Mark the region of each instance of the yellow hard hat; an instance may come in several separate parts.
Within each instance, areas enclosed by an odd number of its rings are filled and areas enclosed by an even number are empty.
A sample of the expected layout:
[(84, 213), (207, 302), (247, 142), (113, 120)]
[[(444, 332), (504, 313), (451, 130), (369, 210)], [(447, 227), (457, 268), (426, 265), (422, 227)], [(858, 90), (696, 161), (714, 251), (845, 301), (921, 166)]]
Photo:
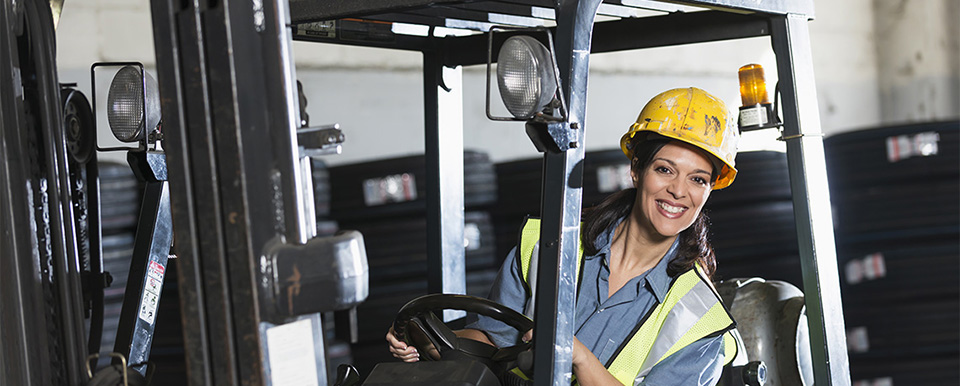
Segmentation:
[(625, 155), (632, 160), (633, 156), (630, 141), (638, 132), (649, 132), (691, 144), (709, 153), (722, 163), (717, 180), (714, 184), (713, 190), (721, 189), (730, 185), (736, 177), (735, 159), (739, 137), (739, 130), (733, 122), (725, 105), (721, 100), (698, 88), (692, 87), (668, 90), (656, 96), (645, 105), (636, 121), (621, 139), (621, 148)]

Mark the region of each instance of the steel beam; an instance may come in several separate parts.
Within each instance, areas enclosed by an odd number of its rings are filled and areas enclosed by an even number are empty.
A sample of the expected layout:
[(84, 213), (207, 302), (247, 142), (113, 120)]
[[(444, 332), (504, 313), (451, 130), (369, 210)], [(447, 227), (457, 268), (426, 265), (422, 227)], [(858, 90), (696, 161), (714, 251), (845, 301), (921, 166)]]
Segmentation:
[[(303, 198), (295, 136), (299, 115), (291, 50), (291, 30), (286, 0), (258, 3), (257, 8), (244, 1), (191, 2), (153, 0), (154, 24), (165, 126), (171, 181), (171, 195), (177, 227), (177, 253), (182, 259), (185, 320), (188, 372), (191, 384), (268, 384), (279, 376), (291, 374), (289, 369), (271, 373), (272, 358), (280, 351), (269, 352), (271, 337), (289, 338), (285, 331), (304, 335), (293, 340), (310, 344), (322, 367), (322, 345), (314, 343), (320, 330), (317, 315), (308, 315), (290, 329), (271, 329), (291, 321), (278, 315), (272, 265), (265, 254), (269, 246), (281, 243), (299, 246), (312, 236), (315, 230), (307, 225), (312, 206)], [(323, 367), (310, 376), (322, 380)]]
[[(475, 3), (477, 8), (483, 8), (483, 4), (491, 4), (490, 11), (497, 7), (502, 3), (523, 6), (531, 6), (551, 8), (554, 4), (544, 0), (509, 0), (486, 2), (473, 2), (461, 0), (377, 0), (336, 2), (317, 0), (291, 0), (291, 8), (293, 15), (293, 22), (296, 23), (354, 17), (362, 17), (384, 13), (394, 13), (422, 9), (446, 7), (450, 9), (460, 4)], [(813, 0), (673, 0), (669, 1), (629, 0), (609, 1), (609, 3), (639, 8), (671, 11), (676, 8), (674, 4), (688, 5), (695, 7), (740, 13), (787, 14), (802, 14), (813, 18), (814, 12)], [(510, 8), (519, 15), (525, 9), (517, 7)]]
[[(405, 35), (391, 33), (388, 41), (372, 40), (357, 40), (345, 39), (341, 36), (325, 36), (320, 34), (316, 34), (312, 31), (312, 27), (306, 24), (294, 25), (293, 40), (298, 41), (345, 45), (380, 48), (397, 49), (415, 51), (422, 51), (430, 48), (431, 40), (427, 37)], [(430, 26), (444, 27), (444, 20), (438, 18), (404, 15), (395, 15), (399, 17), (390, 17), (391, 15), (386, 15), (393, 21), (411, 24), (422, 25), (427, 28)], [(334, 21), (339, 24), (342, 21)]]
[(23, 25), (22, 2), (17, 9), (10, 1), (0, 2), (0, 72), (11, 75), (0, 77), (0, 230), (0, 292), (4, 303), (0, 310), (0, 363), (0, 379), (9, 384), (32, 386), (50, 385), (54, 376), (50, 370), (51, 361), (46, 332), (48, 328), (44, 314), (44, 303), (39, 266), (40, 253), (36, 244), (36, 228), (27, 224), (35, 224), (32, 199), (33, 186), (28, 173), (32, 150), (27, 145), (22, 128), (26, 126), (24, 111), (24, 93), (21, 78), (20, 52), (17, 41), (18, 27)]
[(776, 55), (784, 118), (783, 137), (786, 141), (789, 171), (800, 254), (815, 381), (816, 385), (850, 385), (850, 378), (834, 236), (828, 185), (809, 36), (807, 16), (803, 15), (788, 15), (771, 18), (773, 48)]
[(758, 12), (763, 13), (784, 15), (791, 14), (797, 14), (804, 15), (810, 18), (814, 16), (814, 0), (765, 0), (761, 1), (755, 0), (669, 0), (675, 3), (707, 8), (735, 11)]
[(236, 353), (233, 347), (234, 325), (230, 307), (229, 288), (225, 276), (226, 265), (221, 202), (219, 193), (210, 100), (210, 82), (206, 60), (207, 48), (201, 14), (204, 8), (194, 8), (176, 1), (153, 0), (151, 6), (161, 103), (165, 149), (169, 173), (172, 217), (177, 224), (174, 230), (176, 240), (175, 251), (178, 257), (178, 291), (180, 295), (188, 385), (230, 384), (237, 384)]
[(328, 20), (351, 17), (360, 17), (380, 13), (387, 13), (402, 10), (424, 8), (440, 4), (454, 4), (462, 2), (462, 0), (381, 0), (347, 1), (301, 0), (290, 0), (290, 9), (293, 23)]
[(557, 60), (561, 78), (561, 91), (567, 97), (568, 121), (561, 123), (572, 139), (569, 150), (558, 153), (545, 152), (544, 159), (541, 210), (541, 227), (535, 308), (534, 351), (535, 385), (570, 385), (572, 378), (572, 355), (576, 294), (576, 272), (579, 244), (582, 191), (582, 173), (584, 152), (586, 96), (590, 49), (595, 16), (601, 0), (560, 0), (558, 4), (555, 44)]
[[(735, 14), (717, 11), (706, 11), (694, 13), (682, 13), (633, 19), (626, 19), (596, 23), (594, 27), (594, 43), (590, 48), (592, 53), (598, 53), (718, 41), (765, 36), (769, 34), (769, 22), (767, 18), (750, 15)], [(487, 38), (485, 34), (461, 37), (448, 37), (445, 65), (476, 65), (486, 63), (486, 54)], [(512, 33), (496, 34), (495, 48)], [(556, 34), (557, 28), (550, 28)]]
[(157, 319), (157, 313), (173, 235), (168, 184), (165, 180), (147, 182), (137, 228), (137, 234), (121, 313), (118, 325), (114, 351), (123, 354), (127, 359), (128, 366), (139, 365), (133, 367), (142, 374), (146, 374), (148, 361)]
[(66, 382), (77, 385), (84, 377), (82, 364), (86, 353), (85, 335), (83, 319), (82, 290), (79, 268), (78, 252), (69, 177), (65, 133), (63, 129), (60, 87), (57, 76), (55, 36), (50, 6), (43, 2), (26, 2), (24, 7), (26, 18), (25, 32), (32, 56), (32, 72), (23, 72), (23, 81), (33, 83), (36, 101), (31, 115), (36, 119), (33, 128), (39, 131), (37, 146), (45, 167), (41, 172), (45, 177), (39, 188), (49, 202), (34, 204), (47, 206), (48, 213), (49, 239), (52, 275), (49, 276), (51, 296), (58, 302), (56, 311), (52, 310), (57, 326), (58, 343)]
[[(439, 55), (433, 51), (425, 51), (424, 56), (423, 76), (424, 84), (425, 142), (427, 222), (427, 247), (428, 293), (466, 294), (464, 228), (463, 129), (462, 67), (452, 68), (443, 67)], [(464, 316), (466, 312), (455, 310), (444, 310), (444, 320), (448, 321)]]

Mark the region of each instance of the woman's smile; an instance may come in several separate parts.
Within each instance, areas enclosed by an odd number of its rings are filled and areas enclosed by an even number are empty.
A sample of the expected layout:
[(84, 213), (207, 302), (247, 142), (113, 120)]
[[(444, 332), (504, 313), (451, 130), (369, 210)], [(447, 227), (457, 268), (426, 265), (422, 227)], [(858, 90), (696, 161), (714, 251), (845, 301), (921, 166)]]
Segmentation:
[(665, 216), (669, 218), (677, 218), (681, 217), (683, 213), (688, 209), (687, 207), (676, 203), (670, 202), (663, 200), (656, 200), (661, 213)]

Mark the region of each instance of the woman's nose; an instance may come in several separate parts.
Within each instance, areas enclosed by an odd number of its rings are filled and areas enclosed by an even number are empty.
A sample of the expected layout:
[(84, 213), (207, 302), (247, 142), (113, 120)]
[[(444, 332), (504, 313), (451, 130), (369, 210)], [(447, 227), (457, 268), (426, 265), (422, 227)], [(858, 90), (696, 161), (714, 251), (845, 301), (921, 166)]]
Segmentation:
[(667, 190), (673, 197), (678, 199), (685, 197), (686, 193), (684, 186), (682, 183), (681, 179), (677, 178), (672, 180), (670, 184), (667, 186)]

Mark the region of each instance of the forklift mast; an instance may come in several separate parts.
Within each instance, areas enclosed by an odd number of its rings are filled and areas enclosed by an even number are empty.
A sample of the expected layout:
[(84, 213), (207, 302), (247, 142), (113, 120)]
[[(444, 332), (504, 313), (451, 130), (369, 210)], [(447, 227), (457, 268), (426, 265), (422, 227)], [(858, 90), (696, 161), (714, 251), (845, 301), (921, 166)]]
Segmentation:
[[(318, 311), (345, 307), (358, 299), (295, 309), (284, 273), (318, 247), (310, 218), (312, 210), (298, 156), (299, 105), (292, 51), (293, 40), (417, 51), (422, 52), (427, 176), (428, 283), (430, 292), (464, 293), (462, 109), (446, 107), (462, 103), (461, 68), (487, 63), (488, 31), (497, 25), (517, 28), (491, 37), (497, 50), (507, 37), (537, 28), (552, 32), (561, 90), (566, 99), (566, 117), (549, 125), (560, 150), (544, 152), (541, 207), (540, 266), (537, 283), (535, 322), (535, 385), (569, 385), (571, 373), (573, 328), (583, 164), (587, 135), (586, 109), (589, 54), (768, 36), (776, 57), (782, 118), (801, 260), (815, 381), (818, 385), (850, 385), (830, 201), (807, 22), (814, 17), (813, 0), (690, 0), (390, 0), (334, 1), (312, 0), (197, 1), (151, 0), (171, 210), (178, 262), (185, 354), (190, 385), (278, 385), (299, 376), (326, 382)], [(49, 5), (42, 1), (3, 0), (0, 10), (0, 68), (12, 76), (0, 76), (0, 252), (0, 293), (15, 306), (0, 308), (1, 379), (32, 385), (84, 384), (80, 369), (84, 354), (78, 273), (67, 262), (78, 254), (66, 186), (59, 104), (50, 101), (57, 88)], [(428, 27), (426, 37), (394, 32), (392, 22)], [(36, 279), (37, 262), (51, 262), (56, 277)], [(439, 27), (472, 32), (461, 36), (434, 36)], [(56, 309), (38, 309), (43, 293)], [(51, 362), (58, 371), (41, 372)], [(299, 353), (296, 363), (283, 360)]]

